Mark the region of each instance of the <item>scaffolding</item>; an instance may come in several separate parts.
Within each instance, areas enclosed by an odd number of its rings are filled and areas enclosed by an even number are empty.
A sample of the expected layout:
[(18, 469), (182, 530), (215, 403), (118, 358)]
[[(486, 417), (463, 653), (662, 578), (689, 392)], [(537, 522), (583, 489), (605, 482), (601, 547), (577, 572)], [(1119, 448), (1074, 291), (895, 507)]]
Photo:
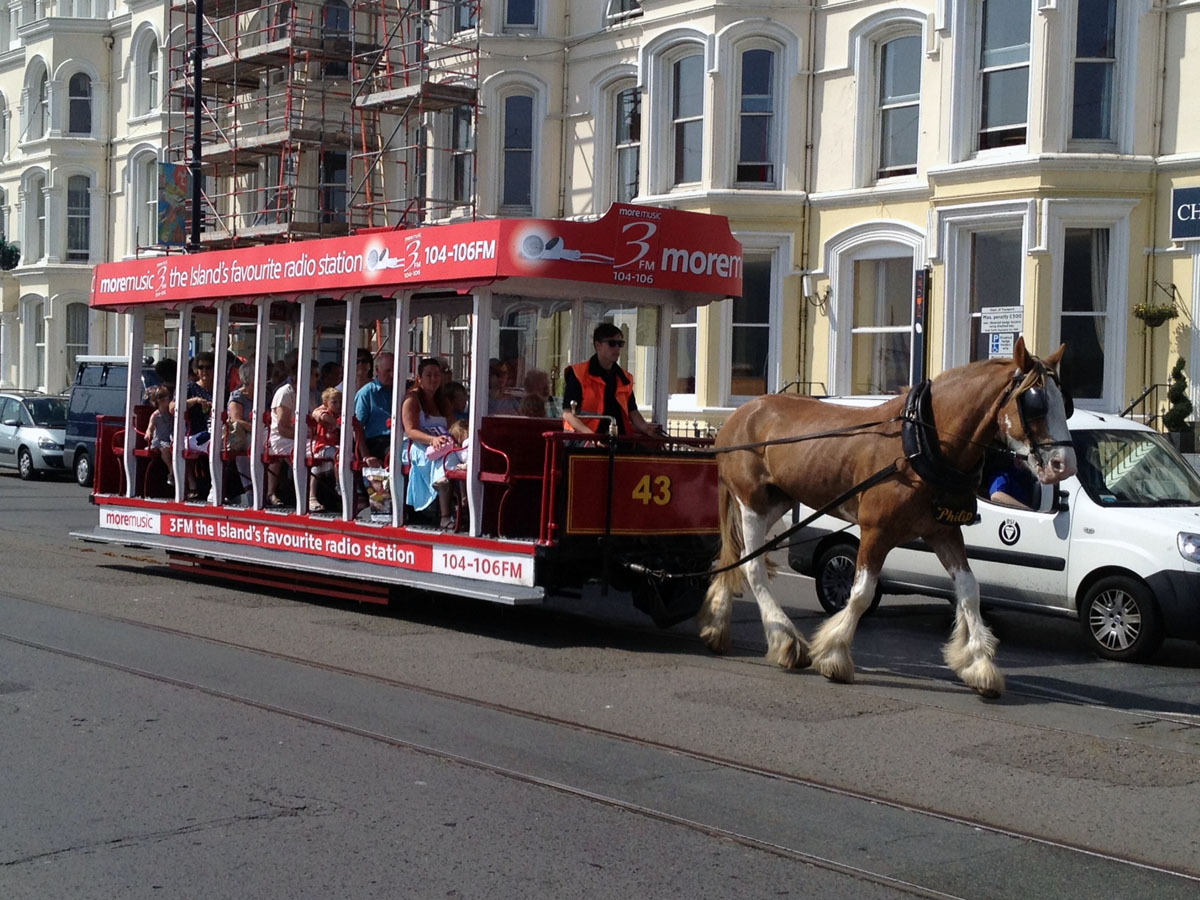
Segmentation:
[[(475, 135), (478, 116), (479, 0), (202, 0), (202, 57), (199, 105), (202, 183), (202, 246), (223, 247), (338, 235), (364, 229), (407, 227), (475, 217)], [(194, 63), (197, 0), (173, 0), (168, 54), (170, 95), (167, 162), (190, 166), (192, 161), (195, 98)]]

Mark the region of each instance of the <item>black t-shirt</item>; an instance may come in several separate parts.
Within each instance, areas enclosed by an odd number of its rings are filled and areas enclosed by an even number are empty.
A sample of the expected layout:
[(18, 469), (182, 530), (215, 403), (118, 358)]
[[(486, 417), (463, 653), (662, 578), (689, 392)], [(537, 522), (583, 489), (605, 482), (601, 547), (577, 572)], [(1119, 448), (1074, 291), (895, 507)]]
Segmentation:
[[(615, 418), (619, 434), (625, 434), (624, 422), (625, 418), (617, 398), (618, 379), (621, 383), (628, 383), (629, 379), (616, 363), (607, 371), (601, 368), (597, 358), (594, 354), (587, 365), (589, 374), (602, 378), (605, 384), (604, 393), (604, 408), (599, 412)], [(565, 375), (563, 401), (563, 410), (569, 410), (572, 402), (577, 403), (580, 412), (598, 412), (594, 410), (585, 410), (583, 406), (583, 388), (572, 367), (567, 367)], [(630, 393), (627, 409), (630, 414), (637, 411), (636, 400)]]

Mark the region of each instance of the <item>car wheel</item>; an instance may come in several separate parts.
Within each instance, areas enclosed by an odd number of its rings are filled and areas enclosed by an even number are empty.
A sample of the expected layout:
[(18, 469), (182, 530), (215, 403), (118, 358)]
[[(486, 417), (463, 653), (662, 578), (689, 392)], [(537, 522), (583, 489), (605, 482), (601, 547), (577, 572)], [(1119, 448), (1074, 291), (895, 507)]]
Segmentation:
[(23, 447), (18, 451), (18, 470), (20, 477), (24, 480), (30, 480), (36, 477), (37, 473), (33, 463), (32, 456), (28, 449)]
[(74, 463), (74, 474), (76, 482), (82, 487), (92, 487), (93, 475), (90, 457), (86, 450), (82, 450), (76, 455)]
[(1093, 651), (1102, 658), (1123, 661), (1143, 659), (1159, 647), (1163, 638), (1161, 618), (1152, 594), (1148, 587), (1138, 580), (1127, 576), (1111, 576), (1100, 580), (1087, 591), (1080, 608), (1080, 622), (1087, 641)]
[[(819, 555), (814, 569), (816, 593), (818, 601), (826, 612), (832, 614), (844, 608), (850, 595), (855, 575), (857, 560), (857, 545), (846, 540), (830, 546)], [(866, 612), (868, 614), (875, 610), (880, 603), (882, 592), (877, 585), (874, 597)]]

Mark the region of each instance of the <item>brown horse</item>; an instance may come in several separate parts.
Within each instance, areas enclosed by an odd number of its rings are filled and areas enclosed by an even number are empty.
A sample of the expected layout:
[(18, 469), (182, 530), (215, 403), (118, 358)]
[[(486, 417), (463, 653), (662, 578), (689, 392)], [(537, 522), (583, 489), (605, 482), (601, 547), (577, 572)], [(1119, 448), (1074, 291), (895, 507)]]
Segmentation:
[[(1044, 484), (1056, 483), (1076, 472), (1076, 461), (1066, 424), (1067, 412), (1056, 370), (1066, 345), (1042, 361), (1029, 353), (1020, 337), (1012, 359), (991, 359), (948, 370), (933, 380), (924, 405), (907, 405), (904, 395), (870, 408), (840, 406), (794, 395), (765, 395), (740, 407), (724, 424), (714, 446), (732, 448), (718, 456), (721, 547), (716, 566), (732, 566), (748, 550), (762, 546), (771, 527), (798, 502), (819, 509), (894, 462), (897, 472), (832, 510), (834, 515), (859, 525), (861, 536), (854, 581), (847, 605), (823, 624), (809, 646), (770, 593), (765, 555), (714, 576), (699, 615), (702, 639), (717, 653), (728, 649), (732, 596), (747, 582), (759, 606), (768, 644), (767, 658), (785, 668), (815, 666), (827, 679), (853, 682), (854, 667), (849, 650), (859, 619), (870, 605), (886, 555), (896, 545), (921, 537), (932, 547), (952, 579), (957, 603), (953, 633), (943, 652), (948, 666), (968, 685), (988, 698), (1000, 695), (1005, 681), (993, 662), (997, 641), (980, 616), (979, 587), (969, 568), (961, 530), (962, 513), (948, 512), (947, 496), (976, 483), (985, 448), (998, 440)], [(804, 441), (798, 436), (838, 432)], [(972, 493), (965, 505), (973, 519)]]

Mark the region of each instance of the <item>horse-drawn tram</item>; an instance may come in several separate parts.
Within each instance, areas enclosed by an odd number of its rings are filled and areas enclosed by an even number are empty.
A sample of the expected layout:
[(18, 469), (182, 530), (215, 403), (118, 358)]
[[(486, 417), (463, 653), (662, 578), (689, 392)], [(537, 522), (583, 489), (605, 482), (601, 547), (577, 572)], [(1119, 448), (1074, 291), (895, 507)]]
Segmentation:
[[(693, 571), (709, 565), (718, 529), (714, 456), (695, 451), (709, 441), (638, 431), (617, 435), (617, 422), (577, 409), (594, 434), (565, 432), (561, 413), (543, 388), (518, 393), (513, 382), (563, 384), (569, 366), (590, 359), (595, 326), (610, 323), (643, 420), (666, 419), (674, 316), (741, 293), (742, 251), (723, 217), (618, 204), (598, 221), (494, 220), (358, 234), (341, 238), (139, 259), (97, 266), (90, 301), (96, 309), (127, 313), (130, 373), (155, 354), (181, 361), (176, 387), (147, 392), (138, 378), (129, 377), (125, 414), (98, 419), (94, 492), (99, 524), (77, 538), (165, 550), (174, 565), (202, 574), (268, 585), (297, 584), (321, 593), (385, 603), (396, 586), (524, 605), (598, 581), (635, 589), (637, 566)], [(402, 403), (418, 391), (419, 423), (456, 388), (418, 363), (429, 357), (466, 386), (466, 444), (414, 501), (415, 468), (437, 452), (430, 443), (412, 455)], [(657, 589), (635, 593), (659, 623), (694, 613), (704, 589), (692, 584), (682, 598)], [(342, 413), (333, 418), (319, 383), (340, 381)], [(189, 386), (185, 361), (211, 359)], [(371, 384), (368, 422), (355, 417)], [(427, 515), (446, 505), (451, 516)]]

